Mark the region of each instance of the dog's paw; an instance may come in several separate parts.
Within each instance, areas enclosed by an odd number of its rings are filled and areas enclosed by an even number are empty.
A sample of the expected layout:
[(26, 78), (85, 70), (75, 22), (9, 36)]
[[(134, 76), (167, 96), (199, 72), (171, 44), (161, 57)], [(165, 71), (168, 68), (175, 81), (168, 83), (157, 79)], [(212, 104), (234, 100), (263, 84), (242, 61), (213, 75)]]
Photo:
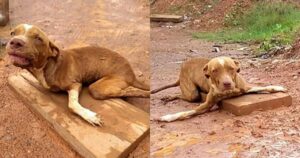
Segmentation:
[(84, 119), (92, 125), (94, 126), (98, 126), (102, 127), (104, 124), (103, 120), (101, 118), (98, 114), (87, 109), (86, 109), (84, 113), (84, 114), (81, 115), (83, 118)]
[(170, 122), (174, 121), (179, 117), (175, 114), (167, 114), (169, 115), (165, 115), (159, 118), (158, 121), (166, 122)]
[(287, 89), (281, 86), (269, 86), (267, 87), (271, 89), (271, 91), (276, 92), (287, 92)]
[(104, 123), (100, 116), (96, 115), (95, 116), (87, 118), (87, 121), (94, 126), (98, 126), (102, 127), (104, 124)]

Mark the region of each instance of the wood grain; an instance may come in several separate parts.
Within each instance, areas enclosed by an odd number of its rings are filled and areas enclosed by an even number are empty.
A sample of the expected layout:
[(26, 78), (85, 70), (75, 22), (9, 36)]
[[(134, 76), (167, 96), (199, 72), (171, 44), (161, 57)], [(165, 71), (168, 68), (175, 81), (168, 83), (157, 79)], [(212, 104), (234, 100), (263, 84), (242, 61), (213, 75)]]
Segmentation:
[(25, 73), (20, 74), (9, 77), (9, 85), (27, 105), (29, 109), (39, 116), (47, 121), (61, 137), (65, 140), (81, 155), (88, 158), (105, 157), (113, 158), (116, 157), (126, 157), (149, 132), (149, 117), (147, 113), (120, 99), (98, 100), (93, 99), (88, 93), (87, 89), (85, 87), (80, 97), (80, 103), (84, 106), (96, 112), (101, 115), (105, 123), (104, 127), (94, 127), (84, 121), (79, 117), (71, 112), (67, 107), (67, 93), (56, 94), (42, 88), (32, 75)]

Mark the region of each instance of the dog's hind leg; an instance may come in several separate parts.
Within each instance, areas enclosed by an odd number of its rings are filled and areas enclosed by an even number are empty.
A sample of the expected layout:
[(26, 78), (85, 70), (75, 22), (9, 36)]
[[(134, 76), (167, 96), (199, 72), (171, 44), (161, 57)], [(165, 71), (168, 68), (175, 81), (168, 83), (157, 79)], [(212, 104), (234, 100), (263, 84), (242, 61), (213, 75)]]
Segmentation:
[(201, 99), (201, 97), (198, 90), (197, 86), (188, 78), (180, 78), (180, 86), (181, 92), (182, 94), (180, 98), (187, 101), (191, 102), (196, 101), (200, 99)]
[(88, 122), (93, 125), (97, 125), (102, 126), (103, 124), (103, 123), (98, 115), (94, 112), (88, 109), (83, 107), (79, 102), (79, 94), (81, 90), (81, 85), (80, 83), (76, 83), (71, 86), (68, 91), (69, 99), (68, 107), (75, 113), (82, 117), (82, 118)]
[(95, 82), (89, 86), (89, 91), (94, 98), (97, 99), (104, 99), (120, 97), (149, 97), (150, 95), (150, 91), (148, 91), (137, 88), (131, 86), (130, 87), (128, 83), (121, 78), (119, 77), (103, 77), (103, 78)]

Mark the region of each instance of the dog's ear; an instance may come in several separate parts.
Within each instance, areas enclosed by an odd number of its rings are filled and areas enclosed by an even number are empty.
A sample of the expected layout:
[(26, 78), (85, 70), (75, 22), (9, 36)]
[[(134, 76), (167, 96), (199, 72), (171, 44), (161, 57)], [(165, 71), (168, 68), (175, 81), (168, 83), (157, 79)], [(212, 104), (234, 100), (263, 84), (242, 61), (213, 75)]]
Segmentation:
[(206, 64), (203, 69), (204, 75), (205, 73), (206, 78), (209, 78), (210, 76), (208, 72), (208, 64)]
[(234, 61), (234, 62), (237, 68), (237, 71), (239, 74), (240, 70), (240, 62), (239, 62), (235, 60)]
[(60, 51), (58, 47), (52, 42), (50, 40), (49, 45), (51, 53), (51, 56), (55, 57), (59, 55)]

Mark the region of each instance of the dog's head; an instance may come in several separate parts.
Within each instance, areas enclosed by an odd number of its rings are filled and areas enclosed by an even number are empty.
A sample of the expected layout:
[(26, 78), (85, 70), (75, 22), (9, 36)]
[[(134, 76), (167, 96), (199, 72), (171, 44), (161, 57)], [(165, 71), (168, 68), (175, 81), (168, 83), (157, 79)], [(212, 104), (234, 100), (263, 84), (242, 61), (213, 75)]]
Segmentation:
[(236, 61), (229, 57), (218, 57), (212, 59), (204, 66), (203, 70), (206, 77), (210, 79), (212, 84), (220, 91), (232, 90), (236, 85), (236, 77), (240, 70), (240, 65), (238, 61)]
[(52, 43), (47, 37), (46, 34), (37, 27), (32, 25), (25, 24), (21, 24), (16, 27), (11, 31), (11, 35), (12, 37), (6, 46), (6, 51), (10, 58), (12, 63), (16, 66), (24, 68), (32, 67), (35, 68), (41, 68), (46, 63), (48, 58), (51, 57), (55, 57), (57, 56), (59, 52), (59, 48)]

